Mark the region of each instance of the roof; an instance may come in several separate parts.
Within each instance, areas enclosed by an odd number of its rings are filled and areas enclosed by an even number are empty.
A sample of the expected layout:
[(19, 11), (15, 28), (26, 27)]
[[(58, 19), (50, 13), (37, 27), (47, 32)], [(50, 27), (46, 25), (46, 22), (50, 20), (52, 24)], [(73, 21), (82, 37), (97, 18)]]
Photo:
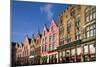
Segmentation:
[(43, 35), (38, 32), (36, 38), (39, 36), (41, 39), (42, 36)]
[(31, 39), (29, 38), (28, 37), (29, 45), (31, 43)]
[(48, 33), (49, 30), (46, 24), (44, 25)]
[(40, 35), (39, 33), (40, 39), (42, 37), (41, 33)]
[(29, 45), (31, 42), (31, 38), (28, 37), (28, 33), (26, 36), (27, 40), (28, 38)]
[(58, 28), (58, 23), (56, 22), (54, 18), (52, 18), (52, 19)]
[(11, 42), (12, 47), (15, 47), (16, 46), (16, 42)]
[(21, 41), (21, 45), (24, 46), (24, 45)]
[(34, 42), (36, 42), (36, 39), (34, 39)]
[(58, 28), (58, 23), (55, 23), (57, 22), (53, 19), (55, 18), (52, 18), (51, 23), (54, 22), (54, 23)]

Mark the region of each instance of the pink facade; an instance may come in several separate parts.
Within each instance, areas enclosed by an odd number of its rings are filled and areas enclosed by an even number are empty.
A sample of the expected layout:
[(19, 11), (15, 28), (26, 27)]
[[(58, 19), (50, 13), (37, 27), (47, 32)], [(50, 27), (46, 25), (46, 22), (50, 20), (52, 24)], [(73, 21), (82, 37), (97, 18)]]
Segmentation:
[[(49, 31), (49, 45), (52, 45), (52, 47), (50, 51), (55, 49), (56, 49), (56, 48), (58, 45), (58, 27), (54, 20), (55, 19), (52, 19)], [(54, 45), (54, 49), (53, 48)]]
[[(54, 56), (55, 55), (55, 59), (54, 60), (56, 59), (59, 58), (57, 57), (58, 56), (58, 52), (57, 51), (53, 51), (56, 50), (58, 46), (58, 42), (59, 40), (58, 40), (58, 27), (57, 24), (55, 23), (54, 19), (52, 19), (51, 24), (49, 30), (48, 30), (47, 26), (45, 25), (43, 29), (43, 32), (42, 32), (42, 39), (41, 39), (41, 56), (42, 58), (48, 57), (46, 58), (46, 62), (43, 61), (41, 61), (42, 63), (50, 63), (50, 61), (51, 59), (49, 58), (50, 56)], [(53, 60), (53, 59), (52, 59)], [(57, 60), (56, 60), (57, 61)]]
[[(58, 45), (58, 40), (59, 42), (58, 37), (58, 27), (55, 21), (53, 20), (55, 19), (52, 19), (51, 24), (49, 30), (49, 43), (48, 47), (49, 49), (48, 53), (48, 57), (56, 55), (55, 56), (56, 61), (58, 57), (58, 52), (57, 51), (53, 51), (57, 49)], [(49, 57), (49, 61), (50, 63), (50, 59)], [(54, 60), (53, 58), (52, 60)]]

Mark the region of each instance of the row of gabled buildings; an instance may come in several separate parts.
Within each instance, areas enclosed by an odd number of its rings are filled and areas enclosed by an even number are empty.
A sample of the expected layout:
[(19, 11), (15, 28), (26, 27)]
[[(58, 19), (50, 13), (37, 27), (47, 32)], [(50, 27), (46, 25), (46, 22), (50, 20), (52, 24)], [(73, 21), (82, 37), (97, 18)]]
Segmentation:
[(45, 24), (42, 33), (40, 33), (38, 32), (37, 36), (32, 35), (32, 36), (30, 39), (27, 35), (24, 42), (25, 43), (19, 43), (21, 44), (16, 43), (15, 47), (16, 49), (16, 53), (15, 57), (16, 61), (15, 64), (18, 65), (38, 64), (58, 63), (63, 63), (80, 62), (95, 61), (96, 59), (96, 6), (84, 5), (71, 5), (62, 12), (58, 17), (58, 24), (54, 21), (54, 17), (52, 20), (51, 23), (49, 30)]

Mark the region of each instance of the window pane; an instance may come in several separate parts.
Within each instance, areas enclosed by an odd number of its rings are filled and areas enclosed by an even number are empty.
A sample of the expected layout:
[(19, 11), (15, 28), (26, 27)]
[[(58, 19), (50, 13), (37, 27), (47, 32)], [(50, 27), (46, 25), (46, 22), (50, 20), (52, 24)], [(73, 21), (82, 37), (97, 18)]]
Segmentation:
[(84, 53), (87, 54), (88, 52), (88, 46), (84, 46)]
[(72, 55), (75, 55), (75, 49), (72, 49), (71, 52)]
[(65, 55), (65, 51), (63, 51), (63, 58)]
[(90, 31), (90, 36), (93, 36), (93, 30)]
[(81, 47), (77, 48), (77, 55), (80, 55), (81, 53), (81, 48), (79, 48)]
[(95, 29), (95, 24), (93, 26)]
[(93, 12), (93, 19), (97, 18), (96, 17), (96, 12)]
[(93, 29), (93, 25), (92, 26), (91, 24), (90, 29)]
[(61, 56), (61, 51), (60, 53), (60, 58)]
[(90, 22), (92, 19), (92, 14), (90, 14)]
[(86, 17), (86, 22), (89, 22), (89, 16)]
[(95, 47), (93, 45), (95, 44), (91, 44), (89, 47), (90, 47), (90, 53), (95, 53)]
[(54, 43), (54, 49), (56, 49), (56, 43)]
[(89, 37), (89, 32), (87, 32), (87, 37)]
[(96, 29), (94, 29), (94, 35), (96, 35)]
[(52, 49), (52, 44), (51, 46), (51, 51)]
[(87, 27), (86, 30), (89, 31), (89, 27)]

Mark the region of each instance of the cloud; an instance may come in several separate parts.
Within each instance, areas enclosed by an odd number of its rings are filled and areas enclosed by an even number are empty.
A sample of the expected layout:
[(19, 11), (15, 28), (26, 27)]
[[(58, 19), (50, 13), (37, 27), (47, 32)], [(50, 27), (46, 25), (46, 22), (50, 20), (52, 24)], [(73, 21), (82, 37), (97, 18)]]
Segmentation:
[(48, 21), (49, 20), (53, 17), (53, 13), (51, 9), (52, 9), (53, 5), (49, 4), (42, 6), (40, 8), (41, 13), (45, 13), (47, 16)]

